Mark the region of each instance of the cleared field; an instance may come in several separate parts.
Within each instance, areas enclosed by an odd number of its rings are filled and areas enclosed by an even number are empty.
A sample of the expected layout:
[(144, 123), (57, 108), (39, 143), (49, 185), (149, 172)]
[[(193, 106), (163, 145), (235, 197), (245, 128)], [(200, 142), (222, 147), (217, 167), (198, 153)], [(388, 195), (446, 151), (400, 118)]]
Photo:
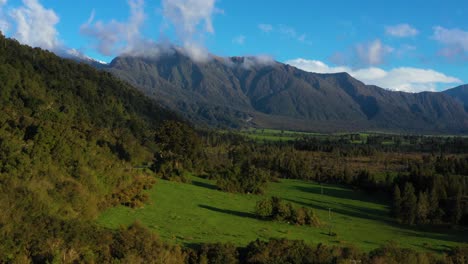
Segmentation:
[[(102, 214), (98, 220), (101, 225), (110, 228), (117, 228), (121, 225), (128, 225), (137, 220), (155, 231), (166, 241), (185, 244), (221, 242), (231, 242), (238, 245), (245, 245), (249, 242), (258, 238), (265, 239), (272, 237), (304, 240), (310, 243), (324, 243), (344, 246), (353, 245), (367, 251), (375, 248), (389, 241), (395, 241), (403, 247), (440, 252), (460, 243), (468, 241), (468, 230), (445, 230), (438, 232), (427, 232), (414, 228), (407, 228), (399, 225), (388, 216), (389, 209), (384, 197), (370, 196), (362, 192), (336, 186), (324, 185), (322, 194), (322, 187), (318, 184), (295, 180), (282, 180), (278, 183), (270, 183), (267, 193), (262, 196), (225, 193), (217, 190), (211, 181), (194, 177), (191, 184), (178, 183), (160, 180), (149, 192), (151, 203), (140, 209), (132, 209), (121, 206), (109, 209)], [(298, 206), (306, 206), (314, 209), (323, 223), (320, 228), (297, 226), (278, 222), (258, 220), (252, 212), (257, 201), (273, 195), (277, 196)], [(328, 236), (330, 225), (333, 232), (337, 233), (336, 237)]]

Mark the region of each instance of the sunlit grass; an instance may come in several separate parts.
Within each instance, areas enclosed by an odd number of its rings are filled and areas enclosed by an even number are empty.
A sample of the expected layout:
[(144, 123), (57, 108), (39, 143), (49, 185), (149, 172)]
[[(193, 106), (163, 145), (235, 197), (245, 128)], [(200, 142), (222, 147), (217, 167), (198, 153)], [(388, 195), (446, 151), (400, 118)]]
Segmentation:
[[(419, 249), (439, 251), (463, 241), (468, 242), (468, 231), (447, 230), (439, 233), (422, 231), (401, 226), (388, 216), (389, 210), (386, 198), (378, 195), (369, 195), (362, 192), (336, 186), (324, 185), (323, 188), (318, 184), (295, 180), (282, 180), (278, 183), (271, 183), (266, 194), (262, 196), (234, 194), (217, 191), (212, 181), (194, 177), (191, 184), (178, 183), (160, 180), (149, 192), (151, 203), (140, 209), (132, 209), (121, 206), (107, 210), (100, 217), (98, 222), (105, 227), (117, 228), (121, 225), (128, 225), (138, 220), (159, 234), (165, 241), (187, 244), (209, 242), (231, 242), (238, 245), (244, 245), (258, 238), (267, 239), (272, 237), (304, 240), (310, 243), (325, 243), (345, 246), (352, 244), (364, 250), (371, 250), (389, 241), (395, 241), (404, 247)], [(272, 195), (278, 196), (287, 201), (292, 202), (297, 206), (306, 206), (314, 209), (323, 223), (320, 228), (297, 226), (279, 222), (259, 220), (252, 213), (257, 201)], [(337, 233), (336, 237), (328, 236), (330, 225), (332, 232)]]

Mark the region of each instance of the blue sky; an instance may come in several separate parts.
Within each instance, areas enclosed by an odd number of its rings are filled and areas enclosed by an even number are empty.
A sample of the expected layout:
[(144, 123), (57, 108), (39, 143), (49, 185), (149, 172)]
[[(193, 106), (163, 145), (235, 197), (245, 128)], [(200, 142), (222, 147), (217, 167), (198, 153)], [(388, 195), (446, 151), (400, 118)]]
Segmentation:
[(82, 0), (77, 2), (53, 0), (0, 0), (0, 29), (8, 36), (13, 37), (26, 44), (37, 46), (60, 53), (72, 49), (97, 59), (107, 61), (123, 53), (138, 55), (154, 54), (155, 46), (159, 43), (174, 43), (184, 48), (195, 59), (206, 60), (209, 53), (221, 56), (258, 55), (269, 56), (278, 61), (287, 63), (308, 71), (319, 72), (332, 72), (345, 71), (368, 84), (374, 84), (390, 89), (414, 92), (426, 90), (432, 91), (445, 89), (468, 82), (468, 1), (333, 1), (298, 0), (294, 1), (249, 0), (104, 0), (98, 1)]

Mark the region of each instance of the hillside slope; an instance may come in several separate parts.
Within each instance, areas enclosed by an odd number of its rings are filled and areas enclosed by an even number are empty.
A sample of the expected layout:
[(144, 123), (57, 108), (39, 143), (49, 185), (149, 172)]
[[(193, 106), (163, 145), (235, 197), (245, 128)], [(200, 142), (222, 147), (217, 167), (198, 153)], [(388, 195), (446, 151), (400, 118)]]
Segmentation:
[[(110, 73), (98, 71), (89, 66), (60, 58), (49, 52), (24, 46), (13, 40), (7, 39), (0, 35), (0, 130), (0, 238), (0, 262), (5, 263), (20, 259), (30, 259), (37, 263), (51, 263), (55, 253), (80, 258), (92, 251), (90, 247), (100, 247), (94, 240), (99, 237), (90, 221), (94, 219), (102, 209), (112, 205), (119, 190), (125, 190), (141, 178), (141, 171), (134, 170), (133, 165), (153, 160), (154, 132), (164, 120), (178, 119), (176, 115), (163, 109), (129, 85), (113, 77)], [(83, 258), (76, 262), (87, 262)]]
[(423, 133), (468, 133), (468, 114), (460, 103), (453, 98), (442, 93), (431, 93), (427, 92), (414, 94), (409, 93), (388, 91), (375, 86), (367, 86), (346, 73), (324, 74), (309, 73), (288, 65), (252, 57), (215, 58), (205, 63), (197, 63), (176, 50), (172, 52), (153, 58), (117, 57), (108, 65), (107, 70), (128, 81), (150, 96), (194, 121), (204, 124), (235, 127), (252, 125), (262, 127), (321, 131), (364, 130)]

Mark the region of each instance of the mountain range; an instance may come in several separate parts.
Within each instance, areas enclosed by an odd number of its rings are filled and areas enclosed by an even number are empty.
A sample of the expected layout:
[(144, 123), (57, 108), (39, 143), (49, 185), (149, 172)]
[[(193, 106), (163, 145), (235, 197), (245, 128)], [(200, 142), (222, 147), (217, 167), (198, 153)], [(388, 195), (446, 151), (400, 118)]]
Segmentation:
[(219, 127), (242, 127), (251, 126), (265, 128), (303, 130), (325, 132), (348, 131), (375, 131), (409, 133), (459, 134), (468, 133), (468, 86), (462, 86), (443, 92), (431, 92), (411, 93), (392, 91), (371, 85), (366, 85), (346, 73), (322, 74), (306, 72), (292, 66), (261, 57), (214, 57), (206, 62), (196, 62), (176, 49), (156, 57), (137, 57), (125, 56), (115, 58), (110, 64), (99, 66), (133, 85), (164, 106), (179, 113), (198, 124)]

